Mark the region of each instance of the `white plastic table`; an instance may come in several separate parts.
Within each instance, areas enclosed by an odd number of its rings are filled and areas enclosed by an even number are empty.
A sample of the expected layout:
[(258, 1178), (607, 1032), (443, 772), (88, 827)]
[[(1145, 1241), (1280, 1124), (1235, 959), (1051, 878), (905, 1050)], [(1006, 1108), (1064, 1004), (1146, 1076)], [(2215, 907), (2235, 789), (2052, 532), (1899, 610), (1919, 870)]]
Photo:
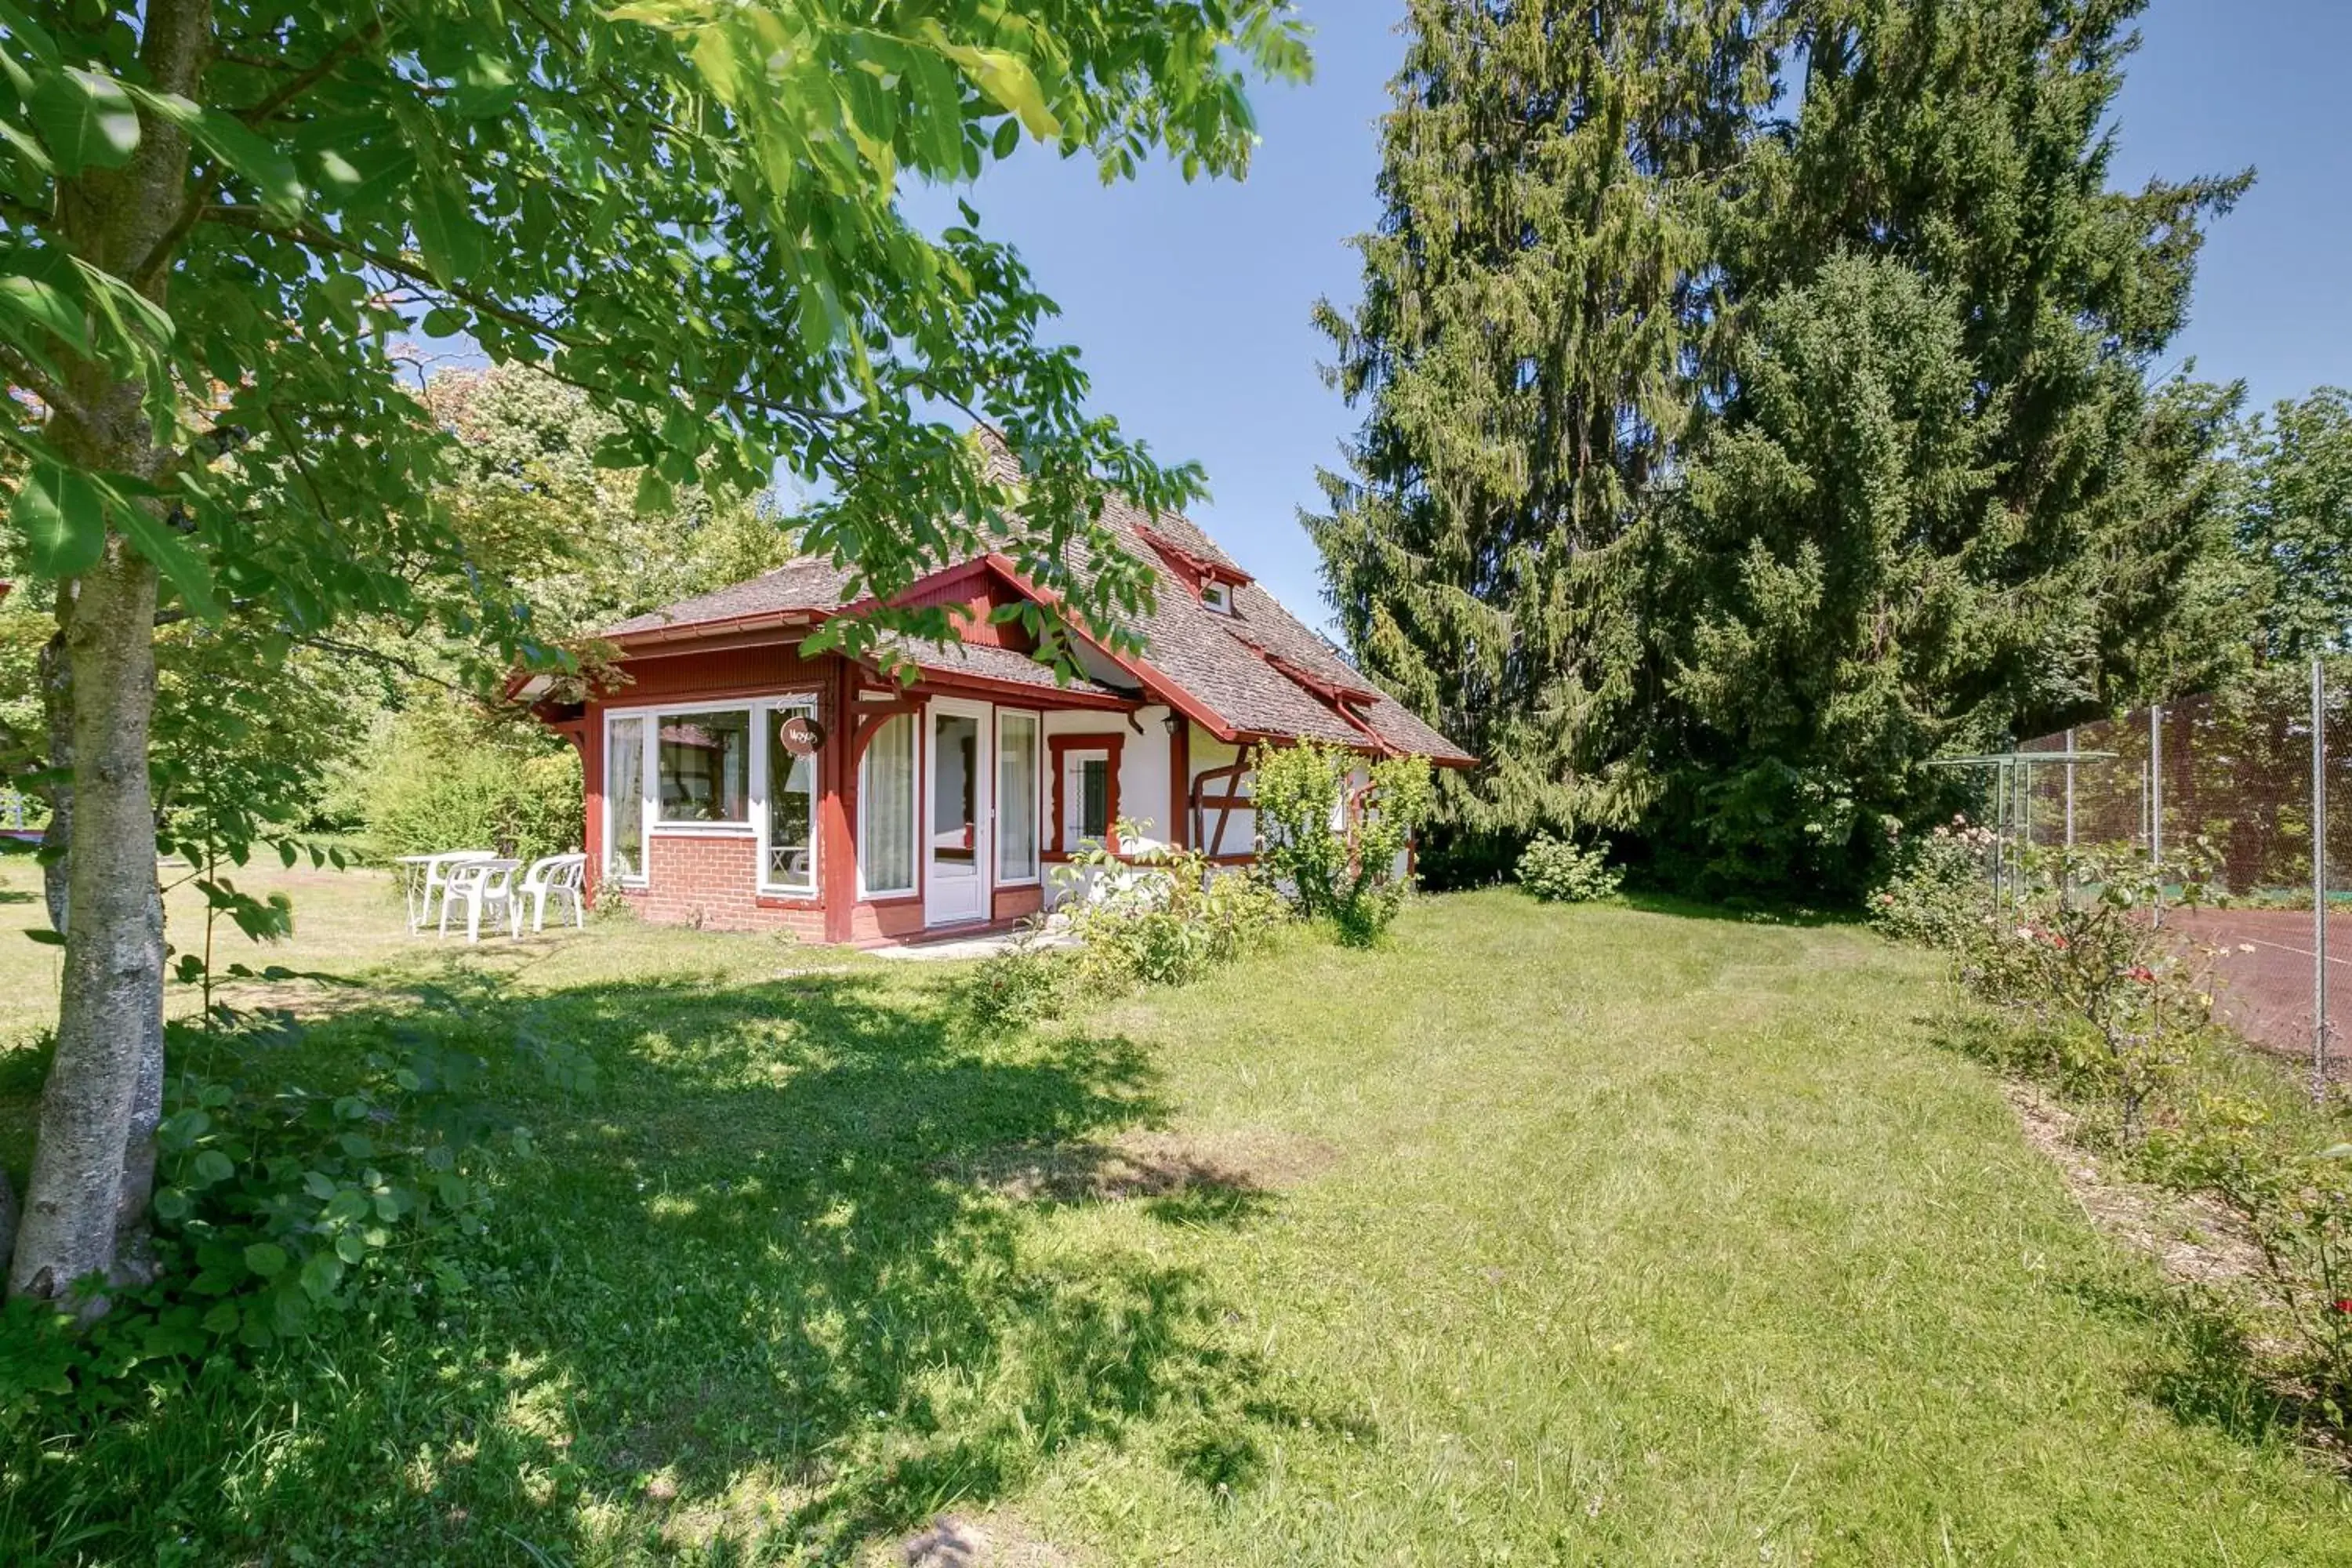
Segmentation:
[(413, 935), (436, 919), (436, 905), (446, 893), (447, 872), (457, 864), (497, 858), (492, 850), (464, 849), (454, 851), (401, 856), (394, 861), (401, 878), (410, 931)]

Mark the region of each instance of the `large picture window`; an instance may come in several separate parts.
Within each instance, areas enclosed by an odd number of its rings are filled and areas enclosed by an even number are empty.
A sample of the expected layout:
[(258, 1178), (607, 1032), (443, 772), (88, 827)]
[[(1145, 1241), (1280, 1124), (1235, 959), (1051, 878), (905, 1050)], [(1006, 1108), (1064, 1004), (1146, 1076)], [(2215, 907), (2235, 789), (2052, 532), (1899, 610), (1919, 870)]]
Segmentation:
[(626, 882), (641, 882), (645, 875), (645, 720), (639, 716), (612, 719), (607, 726), (605, 753), (604, 826), (606, 872)]
[(746, 709), (662, 713), (657, 720), (658, 819), (663, 823), (750, 824), (751, 715)]
[(883, 722), (870, 740), (862, 761), (859, 793), (860, 879), (865, 897), (911, 893), (915, 889), (915, 857), (918, 779), (916, 763), (918, 728), (913, 715), (898, 714)]
[(999, 882), (1010, 883), (1034, 881), (1039, 876), (1039, 720), (1033, 714), (1004, 710), (998, 714), (998, 777), (996, 795)]
[(795, 718), (814, 716), (814, 703), (779, 703), (768, 710), (765, 721), (767, 806), (765, 853), (761, 869), (762, 886), (773, 890), (813, 895), (816, 890), (815, 812), (817, 789), (815, 755), (795, 755), (782, 743), (783, 726)]

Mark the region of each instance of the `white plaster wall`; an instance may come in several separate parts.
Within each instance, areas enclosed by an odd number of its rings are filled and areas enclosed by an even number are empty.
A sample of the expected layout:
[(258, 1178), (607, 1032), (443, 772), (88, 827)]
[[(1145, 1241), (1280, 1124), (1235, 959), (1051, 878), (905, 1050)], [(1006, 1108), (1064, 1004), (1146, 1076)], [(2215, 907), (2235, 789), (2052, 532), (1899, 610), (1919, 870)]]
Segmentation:
[[(1171, 833), (1171, 739), (1165, 722), (1169, 710), (1150, 705), (1133, 716), (1141, 731), (1129, 723), (1127, 715), (1080, 710), (1048, 711), (1044, 719), (1045, 737), (1093, 734), (1120, 736), (1119, 816), (1148, 824), (1146, 837), (1165, 842)], [(1046, 779), (1046, 797), (1050, 804), (1052, 781)]]
[[(1239, 748), (1220, 741), (1195, 723), (1191, 730), (1189, 743), (1190, 766), (1195, 780), (1203, 773), (1229, 766), (1235, 759)], [(1250, 854), (1255, 847), (1255, 814), (1246, 808), (1235, 807), (1229, 816), (1220, 854)], [(1208, 837), (1216, 831), (1218, 814), (1216, 809), (1203, 811), (1202, 850), (1209, 849)], [(1249, 794), (1252, 775), (1244, 775), (1240, 793)]]

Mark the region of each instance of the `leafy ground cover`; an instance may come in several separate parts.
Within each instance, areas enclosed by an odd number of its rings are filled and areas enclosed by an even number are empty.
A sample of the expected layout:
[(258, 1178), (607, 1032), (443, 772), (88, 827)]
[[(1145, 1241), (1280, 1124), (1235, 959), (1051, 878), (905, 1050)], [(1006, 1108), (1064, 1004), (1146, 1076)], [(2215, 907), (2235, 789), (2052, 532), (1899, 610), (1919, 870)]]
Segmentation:
[[(2352, 1492), (2294, 1443), (2217, 1321), (2091, 1228), (1984, 1068), (1937, 1041), (1935, 963), (1853, 928), (1750, 925), (1665, 908), (1545, 907), (1501, 891), (1419, 901), (1373, 952), (1299, 941), (1183, 991), (1150, 991), (1045, 1030), (985, 1037), (964, 1026), (958, 965), (892, 965), (756, 938), (619, 925), (467, 953), (406, 942), (379, 882), (303, 874), (297, 939), (273, 960), (361, 982), (278, 987), (310, 1020), (262, 1069), (330, 1088), (339, 1064), (404, 1029), (478, 1045), (560, 1037), (595, 1059), (593, 1087), (562, 1089), (518, 1064), (475, 1086), (537, 1133), (538, 1159), (508, 1170), (465, 1297), (418, 1313), (356, 1317), (75, 1441), (40, 1433), (0, 1457), (0, 1562), (856, 1562), (952, 1510), (1043, 1563), (2352, 1562)], [(0, 942), (0, 1158), (21, 1174), (51, 950)], [(0, 910), (37, 917), (27, 861), (0, 860)]]

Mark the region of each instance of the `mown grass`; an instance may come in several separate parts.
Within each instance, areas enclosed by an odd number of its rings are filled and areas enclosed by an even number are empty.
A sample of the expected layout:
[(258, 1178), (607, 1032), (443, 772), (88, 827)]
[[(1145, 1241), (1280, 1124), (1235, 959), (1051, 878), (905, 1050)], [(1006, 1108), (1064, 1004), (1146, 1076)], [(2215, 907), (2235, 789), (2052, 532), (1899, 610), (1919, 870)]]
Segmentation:
[[(1931, 966), (1853, 929), (1767, 926), (1635, 909), (1545, 910), (1502, 892), (1427, 900), (1372, 954), (1302, 942), (1184, 992), (1147, 994), (1041, 1035), (979, 1040), (961, 1028), (951, 966), (885, 965), (747, 938), (620, 926), (466, 957), (385, 942), (339, 961), (336, 942), (397, 918), (358, 881), (317, 886), (291, 967), (366, 969), (273, 1070), (318, 1079), (395, 1026), (496, 1045), (518, 1035), (572, 1040), (599, 1062), (597, 1087), (571, 1095), (519, 1065), (484, 1089), (537, 1131), (543, 1159), (508, 1176), (470, 1297), (451, 1310), (352, 1322), (87, 1438), (5, 1458), (0, 1561), (544, 1563), (851, 1561), (949, 1509), (1085, 1563), (2352, 1562), (2352, 1495), (2282, 1430), (2211, 1321), (2087, 1226), (1982, 1068), (1934, 1039)], [(1191, 1181), (1088, 1181), (1143, 1147)], [(22, 1081), (0, 1057), (0, 1131), (26, 1124)], [(39, 974), (11, 954), (0, 987), (18, 1005)]]

